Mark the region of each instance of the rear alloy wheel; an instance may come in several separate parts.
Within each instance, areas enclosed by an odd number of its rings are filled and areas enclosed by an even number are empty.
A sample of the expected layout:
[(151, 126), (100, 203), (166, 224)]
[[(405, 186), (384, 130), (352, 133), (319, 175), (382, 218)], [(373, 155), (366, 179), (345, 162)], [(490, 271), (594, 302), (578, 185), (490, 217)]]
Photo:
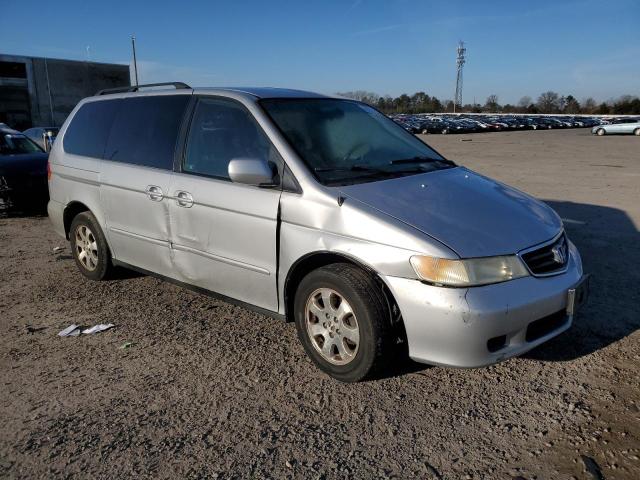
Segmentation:
[(597, 135), (600, 136), (604, 136), (606, 132), (605, 129), (601, 128), (599, 128), (596, 132)]
[(98, 264), (98, 248), (95, 236), (91, 230), (85, 225), (79, 225), (75, 232), (75, 253), (77, 256), (78, 260), (84, 268), (90, 271), (95, 271)]
[(301, 281), (296, 292), (294, 302), (294, 313), (298, 336), (307, 354), (320, 369), (339, 381), (348, 382), (356, 382), (377, 372), (393, 350), (390, 317), (386, 300), (382, 291), (369, 274), (354, 265), (345, 263), (338, 263), (325, 266), (311, 272)]
[(102, 280), (108, 278), (114, 268), (112, 264), (110, 251), (103, 233), (96, 219), (92, 213), (88, 212), (82, 212), (75, 217), (72, 222), (69, 233), (69, 241), (76, 265), (82, 274), (88, 278), (94, 280)]
[(441, 134), (445, 135), (443, 134), (448, 134), (449, 132), (449, 130), (445, 128), (445, 130), (444, 128), (441, 132)]
[(633, 133), (635, 134), (633, 135), (640, 136), (640, 128), (636, 128)]

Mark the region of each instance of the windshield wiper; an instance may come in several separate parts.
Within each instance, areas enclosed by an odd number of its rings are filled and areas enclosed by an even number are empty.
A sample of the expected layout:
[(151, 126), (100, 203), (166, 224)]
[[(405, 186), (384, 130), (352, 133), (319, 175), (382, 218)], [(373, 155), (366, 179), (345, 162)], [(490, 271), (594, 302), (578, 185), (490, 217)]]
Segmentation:
[[(369, 179), (378, 178), (385, 178), (401, 176), (409, 174), (425, 173), (433, 170), (433, 165), (439, 165), (440, 168), (447, 168), (457, 166), (452, 161), (436, 159), (425, 157), (415, 157), (410, 159), (403, 159), (390, 162), (386, 164), (392, 167), (382, 168), (375, 166), (371, 166), (359, 164), (350, 166), (318, 167), (314, 168), (314, 172), (347, 172), (356, 173), (361, 172), (361, 174), (341, 179), (331, 179), (332, 184), (338, 181), (352, 181), (358, 178), (365, 178)], [(393, 168), (393, 165), (400, 165), (404, 163), (407, 164), (412, 163), (416, 165), (412, 166), (399, 166), (399, 168)], [(429, 162), (432, 166), (420, 165)]]
[(390, 163), (391, 165), (404, 164), (422, 163), (431, 162), (438, 162), (442, 163), (446, 165), (455, 166), (455, 163), (448, 160), (442, 159), (437, 159), (429, 157), (419, 156), (414, 156), (416, 157), (409, 158), (392, 160)]
[(362, 165), (355, 165), (348, 167), (341, 167), (337, 166), (333, 167), (329, 166), (327, 167), (318, 167), (314, 168), (315, 173), (316, 172), (361, 172), (384, 173), (388, 173), (388, 171), (384, 169)]

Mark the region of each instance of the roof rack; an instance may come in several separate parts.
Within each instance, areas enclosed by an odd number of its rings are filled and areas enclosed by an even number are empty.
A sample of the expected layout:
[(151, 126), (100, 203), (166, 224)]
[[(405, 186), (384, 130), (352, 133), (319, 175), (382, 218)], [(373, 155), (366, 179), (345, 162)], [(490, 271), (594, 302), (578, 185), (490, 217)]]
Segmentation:
[(181, 82), (165, 82), (163, 83), (145, 84), (134, 86), (105, 89), (98, 91), (95, 95), (97, 96), (109, 94), (134, 92), (138, 91), (142, 88), (152, 87), (167, 86), (173, 86), (177, 89), (191, 89), (191, 87), (185, 83)]

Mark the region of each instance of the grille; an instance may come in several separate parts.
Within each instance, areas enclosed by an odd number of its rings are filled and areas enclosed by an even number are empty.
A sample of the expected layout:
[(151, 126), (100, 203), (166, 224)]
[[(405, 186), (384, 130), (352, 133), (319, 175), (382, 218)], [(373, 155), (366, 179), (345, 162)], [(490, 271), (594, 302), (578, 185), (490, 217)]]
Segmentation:
[(529, 269), (534, 275), (540, 275), (551, 274), (563, 270), (566, 266), (568, 259), (568, 245), (564, 232), (556, 241), (552, 243), (528, 252), (521, 255)]

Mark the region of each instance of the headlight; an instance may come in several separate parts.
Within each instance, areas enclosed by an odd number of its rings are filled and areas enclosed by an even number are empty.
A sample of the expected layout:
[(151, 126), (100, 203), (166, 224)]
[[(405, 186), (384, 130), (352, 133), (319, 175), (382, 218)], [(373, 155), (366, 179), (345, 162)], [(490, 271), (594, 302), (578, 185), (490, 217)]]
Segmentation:
[(411, 257), (410, 262), (418, 277), (425, 281), (436, 284), (455, 287), (465, 287), (483, 285), (502, 282), (526, 276), (528, 272), (520, 259), (516, 255), (506, 256), (487, 257), (458, 260), (454, 260), (420, 255)]

